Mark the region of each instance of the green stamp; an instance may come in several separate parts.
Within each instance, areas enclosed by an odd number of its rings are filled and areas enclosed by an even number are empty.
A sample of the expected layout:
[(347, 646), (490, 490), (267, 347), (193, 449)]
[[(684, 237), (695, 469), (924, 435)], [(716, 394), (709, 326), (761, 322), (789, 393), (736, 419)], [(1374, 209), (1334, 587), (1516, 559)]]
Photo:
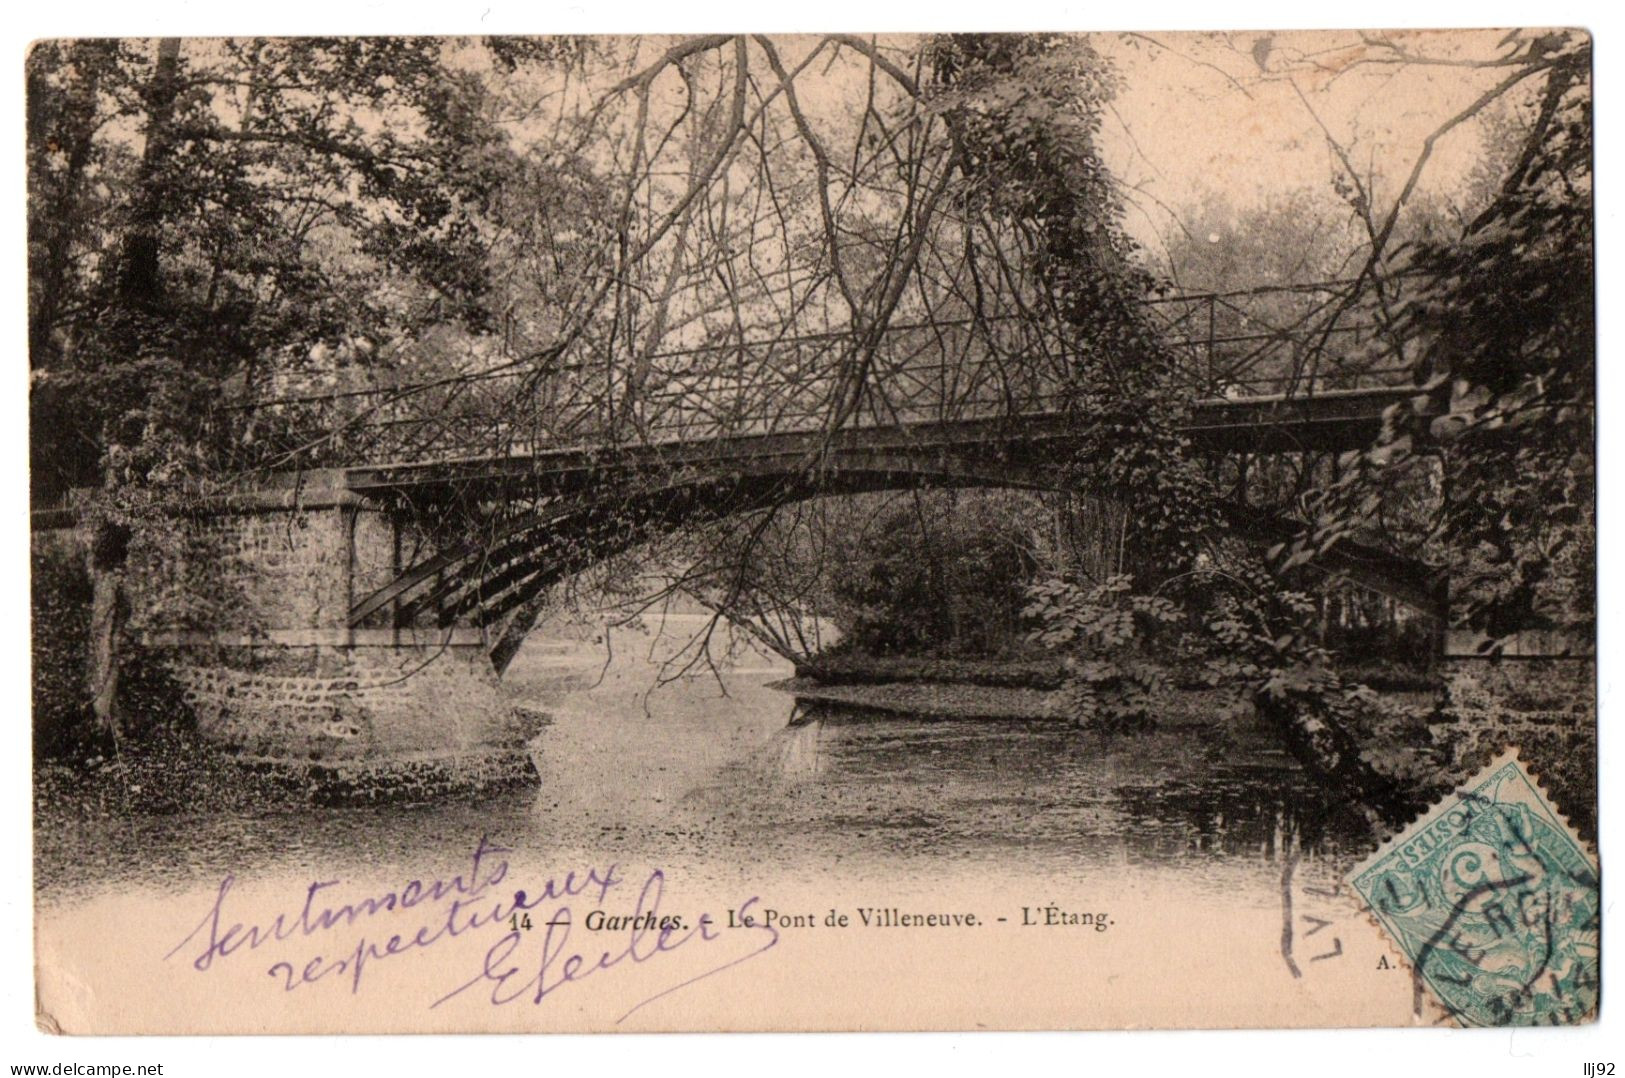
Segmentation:
[(1412, 964), (1419, 1018), (1425, 990), (1464, 1026), (1492, 1026), (1579, 1023), (1594, 1015), (1599, 994), (1600, 899), (1597, 868), (1563, 819), (1554, 810), (1512, 750), (1451, 796), (1443, 800), (1352, 872), (1350, 883)]

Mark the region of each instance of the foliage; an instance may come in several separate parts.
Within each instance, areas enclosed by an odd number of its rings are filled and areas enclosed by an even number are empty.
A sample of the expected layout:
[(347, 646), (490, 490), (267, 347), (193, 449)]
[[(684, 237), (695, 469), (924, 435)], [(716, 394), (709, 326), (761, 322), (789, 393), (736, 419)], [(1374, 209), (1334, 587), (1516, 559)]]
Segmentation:
[[(1218, 494), (1192, 457), (1177, 428), (1190, 402), (1188, 387), (1178, 379), (1175, 352), (1148, 318), (1143, 300), (1156, 293), (1156, 284), (1134, 262), (1135, 248), (1121, 228), (1121, 207), (1114, 193), (1102, 190), (1095, 140), (1099, 116), (1114, 86), (1100, 58), (1087, 54), (1093, 73), (1075, 81), (1081, 102), (1071, 102), (1047, 80), (1055, 70), (1051, 47), (1042, 41), (1025, 47), (1001, 39), (955, 38), (959, 64), (953, 76), (969, 87), (964, 106), (979, 123), (965, 124), (975, 190), (991, 209), (1013, 219), (1031, 269), (1044, 285), (1045, 309), (1076, 337), (1064, 396), (1076, 449), (1064, 465), (1071, 488), (1128, 506), (1115, 574), (1089, 586), (1058, 578), (1034, 585), (1024, 612), (1037, 623), (1032, 640), (1070, 655), (1069, 706), (1082, 721), (1122, 728), (1150, 722), (1169, 688), (1167, 666), (1189, 657), (1193, 626), (1200, 624), (1213, 568), (1230, 565), (1229, 551), (1216, 540), (1222, 529)], [(978, 143), (981, 132), (1013, 130), (1014, 150), (999, 135)], [(1234, 679), (1257, 678), (1258, 667), (1231, 670)], [(1245, 557), (1237, 572), (1259, 568)]]
[(1097, 147), (1103, 112), (1117, 89), (1113, 69), (1087, 40), (1063, 35), (963, 34), (942, 37), (934, 43), (931, 59), (936, 85), (928, 100), (950, 121), (963, 179), (955, 195), (963, 205), (1019, 223), (1021, 239), (1051, 291), (1050, 300), (1075, 324), (1096, 318), (1096, 309), (1084, 305), (1090, 297), (1115, 294), (1120, 279), (1134, 276), (1126, 256), (1131, 245), (1121, 227), (1121, 203)]
[(1089, 727), (1118, 731), (1152, 728), (1167, 706), (1169, 694), (1174, 691), (1164, 640), (1186, 620), (1178, 606), (1166, 598), (1132, 594), (1130, 577), (1115, 576), (1101, 584), (1086, 588), (1065, 580), (1047, 580), (1031, 586), (1023, 616), (1037, 623), (1031, 639), (1049, 649), (1066, 649), (1069, 653), (1061, 706), (1069, 718)]
[[(1163, 240), (1155, 265), (1190, 298), (1167, 306), (1206, 376), (1200, 391), (1204, 396), (1250, 396), (1347, 388), (1371, 384), (1370, 368), (1392, 367), (1383, 350), (1371, 347), (1385, 320), (1379, 296), (1366, 296), (1348, 303), (1351, 279), (1371, 255), (1370, 238), (1356, 215), (1327, 192), (1304, 187), (1282, 192), (1265, 204), (1238, 206), (1211, 194), (1185, 215), (1179, 231)], [(1266, 458), (1251, 463), (1254, 470), (1284, 471), (1287, 461)]]
[(1490, 206), (1455, 241), (1419, 243), (1408, 254), (1419, 283), (1401, 315), (1402, 328), (1425, 343), (1416, 360), (1418, 394), (1409, 404), (1392, 410), (1379, 444), (1349, 460), (1343, 476), (1319, 501), (1317, 527), (1296, 546), (1301, 553), (1321, 548), (1369, 524), (1388, 491), (1405, 483), (1425, 487), (1431, 472), (1437, 496), (1423, 526), (1425, 557), (1451, 568), (1451, 608), (1456, 622), (1499, 639), (1520, 629), (1549, 627), (1589, 636), (1595, 626), (1594, 399), (1595, 370), (1589, 41), (1576, 33), (1549, 42), (1541, 57), (1548, 79), (1527, 142)]
[(847, 647), (876, 654), (919, 653), (966, 655), (993, 655), (1007, 652), (1015, 641), (1022, 594), (1035, 568), (1030, 543), (1018, 519), (1010, 519), (1001, 500), (972, 496), (953, 497), (917, 497), (880, 513), (864, 531), (849, 536), (840, 549), (830, 583), (831, 612)]
[[(1446, 762), (1422, 735), (1419, 716), (1340, 676), (1312, 617), (1317, 604), (1301, 592), (1299, 568), (1344, 538), (1372, 536), (1453, 569), (1452, 606), (1462, 622), (1495, 635), (1545, 624), (1588, 632), (1593, 623), (1592, 377), (1589, 43), (1578, 33), (1519, 39), (1498, 64), (1509, 70), (1475, 109), (1531, 76), (1545, 75), (1544, 99), (1495, 201), (1457, 240), (1442, 241), (1439, 221), (1402, 220), (1415, 173), (1385, 216), (1372, 207), (1368, 183), (1347, 167), (1344, 193), (1368, 233), (1366, 275), (1385, 258), (1389, 239), (1420, 236), (1407, 252), (1405, 292), (1374, 290), (1399, 313), (1387, 313), (1384, 332), (1400, 361), (1416, 359), (1420, 390), (1413, 407), (1396, 411), (1378, 445), (1341, 462), (1340, 476), (1311, 500), (1319, 525), (1304, 539), (1275, 548), (1263, 564), (1228, 557), (1217, 547), (1158, 550), (1158, 560), (1211, 586), (1205, 599), (1186, 594), (1181, 606), (1207, 633), (1184, 635), (1215, 681), (1250, 699), (1306, 760), (1388, 817), (1398, 819), (1441, 778)], [(1163, 453), (1154, 424), (1124, 424), (1113, 433), (1148, 463), (1143, 475), (1177, 475), (1178, 447)], [(1107, 442), (1092, 455), (1089, 478), (1107, 491), (1127, 490), (1136, 508), (1156, 504), (1150, 490), (1110, 456)], [(1120, 611), (1103, 621), (1097, 597), (1072, 595), (1069, 617), (1042, 608), (1046, 630), (1065, 647), (1076, 624), (1120, 626)], [(1090, 373), (1081, 413), (1086, 431), (1100, 413), (1121, 415), (1127, 404), (1100, 395), (1113, 380)], [(1178, 500), (1199, 511), (1178, 529), (1188, 536), (1204, 535), (1202, 489), (1194, 485)], [(1332, 322), (1358, 299), (1358, 289), (1333, 310)], [(1431, 418), (1440, 399), (1448, 401), (1449, 415)], [(1156, 379), (1146, 376), (1147, 396), (1156, 397)], [(1346, 167), (1346, 148), (1331, 144)]]
[(1320, 639), (1314, 599), (1304, 593), (1278, 589), (1273, 591), (1229, 592), (1222, 595), (1208, 621), (1212, 651), (1206, 665), (1215, 684), (1230, 686), (1236, 703), (1250, 702), (1262, 717), (1278, 729), (1287, 745), (1314, 769), (1392, 824), (1402, 819), (1431, 791), (1428, 784), (1438, 779), (1437, 761), (1416, 747), (1425, 742), (1393, 724), (1392, 702), (1367, 686), (1345, 678)]
[[(1193, 671), (1274, 715), (1306, 754), (1363, 790), (1387, 796), (1358, 743), (1381, 705), (1338, 675), (1318, 633), (1302, 567), (1342, 538), (1370, 536), (1467, 570), (1456, 591), (1465, 622), (1495, 634), (1536, 623), (1586, 630), (1594, 623), (1589, 46), (1579, 34), (1528, 38), (1485, 68), (1547, 76), (1545, 94), (1494, 200), (1456, 242), (1428, 221), (1410, 255), (1414, 292), (1376, 291), (1402, 361), (1418, 355), (1418, 400), (1319, 497), (1313, 531), (1262, 560), (1225, 542), (1219, 485), (1177, 433), (1191, 398), (1175, 349), (1145, 313), (1163, 288), (1139, 263), (1098, 145), (1117, 76), (1086, 39), (1056, 35), (952, 35), (889, 43), (841, 35), (781, 41), (724, 35), (607, 44), (397, 41), (42, 42), (28, 56), (30, 327), (35, 485), (48, 494), (79, 483), (103, 487), (102, 530), (184, 553), (187, 536), (152, 524), (175, 507), (167, 488), (220, 471), (220, 451), (245, 433), (220, 407), (288, 374), (336, 386), (340, 367), (363, 371), (370, 394), (314, 424), (330, 450), (349, 419), (411, 395), (400, 421), (409, 451), (517, 452), (554, 444), (669, 440), (792, 429), (834, 435), (858, 423), (900, 424), (958, 414), (995, 419), (1061, 400), (1077, 447), (1061, 465), (1072, 490), (1127, 507), (1110, 571), (1091, 585), (1057, 578), (1034, 585), (1035, 543), (1015, 503), (923, 497), (843, 528), (799, 529), (786, 522), (830, 464), (815, 451), (769, 509), (756, 494), (720, 497), (735, 523), (671, 504), (670, 474), (633, 478), (584, 523), (547, 541), (553, 566), (579, 566), (668, 526), (695, 525), (683, 584), (713, 608), (754, 619), (789, 610), (788, 642), (807, 611), (833, 612), (853, 643), (879, 651), (1002, 652), (1026, 609), (1040, 643), (1068, 657), (1073, 709), (1088, 722), (1135, 727), (1155, 716), (1171, 670)], [(1384, 219), (1346, 151), (1328, 137), (1351, 218), (1303, 236), (1283, 210), (1236, 215), (1237, 234), (1181, 252), (1180, 265), (1218, 287), (1272, 247), (1274, 274), (1342, 265), (1336, 226), (1364, 228), (1362, 280), (1388, 259), (1416, 174)], [(547, 572), (528, 569), (524, 515), (557, 508), (467, 494), (425, 510), (425, 531), (444, 541), (502, 535), (517, 609), (504, 637), (529, 631)], [(192, 580), (204, 624), (231, 600), (227, 589)], [(296, 441), (297, 417), (271, 416), (256, 433)], [(1332, 305), (1327, 333), (1357, 299), (1358, 288)], [(527, 69), (563, 76), (540, 88)], [(810, 94), (804, 72), (831, 76)]]
[(1126, 545), (1137, 552), (1134, 574), (1145, 585), (1155, 573), (1173, 577), (1189, 569), (1217, 528), (1214, 494), (1188, 455), (1176, 428), (1190, 400), (1175, 376), (1175, 355), (1149, 318), (1143, 301), (1157, 291), (1156, 282), (1137, 264), (1136, 247), (1121, 226), (1122, 207), (1098, 154), (1097, 139), (1101, 116), (1116, 87), (1109, 64), (1088, 46), (1042, 37), (973, 36), (951, 38), (950, 90), (945, 94), (968, 160), (969, 198), (1011, 221), (1028, 267), (1042, 285), (1040, 311), (1063, 327), (1072, 345), (1064, 398), (1078, 447), (1067, 464), (1071, 487), (1135, 506)]
[(437, 321), (490, 325), (484, 224), (513, 154), (485, 114), (482, 86), (450, 63), (454, 42), (377, 38), (189, 41), (44, 41), (27, 58), (28, 100), (30, 320), (35, 485), (48, 491), (99, 484), (102, 452), (110, 445), (134, 445), (161, 426), (192, 453), (227, 434), (202, 422), (230, 378), (253, 383), (273, 356), (330, 342), (361, 341), (360, 356), (376, 343)]
[[(1450, 412), (1430, 424), (1430, 432), (1443, 439), (1449, 483), (1440, 522), (1442, 542), (1465, 571), (1452, 596), (1465, 623), (1495, 636), (1544, 624), (1590, 636), (1595, 624), (1595, 420), (1595, 328), (1589, 46), (1571, 39), (1549, 82), (1537, 137), (1493, 204), (1458, 244), (1421, 246), (1414, 263), (1430, 280), (1411, 311), (1418, 331), (1431, 339), (1427, 364), (1433, 379), (1450, 385)], [(1408, 424), (1396, 423), (1393, 445), (1409, 433)]]
[(33, 749), (36, 759), (81, 752), (97, 741), (85, 679), (89, 643), (91, 586), (83, 558), (68, 551), (36, 551), (31, 559)]
[[(97, 725), (92, 714), (86, 676), (90, 633), (91, 583), (84, 556), (76, 549), (47, 547), (36, 551), (31, 559), (33, 742), (35, 759), (80, 758), (90, 755), (113, 755), (117, 749), (108, 732)], [(141, 736), (157, 726), (185, 728), (192, 718), (178, 685), (168, 676), (164, 663), (136, 654), (124, 654), (121, 663), (118, 692), (121, 712), (130, 717), (118, 733)]]
[(1244, 577), (1218, 572), (1206, 574), (1206, 602), (1177, 604), (1157, 595), (1136, 594), (1128, 577), (1115, 577), (1100, 585), (1086, 587), (1062, 580), (1049, 580), (1033, 587), (1027, 613), (1034, 622), (1033, 640), (1066, 656), (1068, 675), (1062, 700), (1068, 716), (1091, 726), (1118, 731), (1144, 729), (1177, 708), (1173, 693), (1195, 685), (1219, 690), (1211, 704), (1222, 716), (1239, 721), (1257, 714), (1277, 728), (1286, 744), (1321, 773), (1386, 817), (1399, 819), (1438, 776), (1438, 760), (1416, 719), (1386, 697), (1340, 675), (1333, 657), (1320, 641), (1315, 598), (1284, 586), (1259, 566)]
[(68, 841), (81, 835), (86, 824), (109, 819), (125, 823), (138, 816), (190, 815), (204, 805), (212, 812), (248, 814), (309, 805), (310, 793), (275, 775), (256, 771), (223, 754), (184, 724), (167, 723), (154, 726), (140, 740), (131, 739), (117, 755), (95, 747), (46, 762), (36, 771), (33, 789), (36, 829), (65, 831)]
[(1124, 574), (1087, 587), (1064, 579), (1048, 579), (1028, 589), (1031, 601), (1023, 613), (1034, 623), (1033, 642), (1067, 655), (1076, 697), (1089, 720), (1101, 716), (1137, 724), (1154, 719), (1154, 709), (1167, 707), (1166, 693), (1189, 684), (1222, 689), (1229, 699), (1222, 711), (1234, 716), (1250, 714), (1256, 701), (1332, 692), (1340, 689), (1328, 654), (1319, 644), (1313, 619), (1316, 604), (1308, 595), (1278, 587), (1260, 567), (1246, 579), (1218, 571), (1205, 572), (1200, 604), (1192, 593), (1182, 604), (1158, 594), (1135, 593), (1132, 579)]
[[(1166, 239), (1158, 265), (1183, 291), (1226, 292), (1273, 286), (1296, 286), (1341, 278), (1354, 269), (1353, 260), (1366, 254), (1366, 238), (1346, 211), (1332, 208), (1324, 191), (1303, 187), (1279, 193), (1266, 204), (1236, 206), (1223, 196), (1210, 194), (1180, 218), (1180, 229)], [(1296, 320), (1289, 316), (1278, 321), (1280, 325)]]
[(1563, 814), (1587, 837), (1595, 837), (1598, 773), (1597, 681), (1595, 667), (1590, 662), (1560, 659), (1457, 664), (1447, 678), (1431, 740), (1438, 753), (1450, 761), (1452, 774), (1470, 774), (1486, 765), (1509, 745), (1514, 745)]

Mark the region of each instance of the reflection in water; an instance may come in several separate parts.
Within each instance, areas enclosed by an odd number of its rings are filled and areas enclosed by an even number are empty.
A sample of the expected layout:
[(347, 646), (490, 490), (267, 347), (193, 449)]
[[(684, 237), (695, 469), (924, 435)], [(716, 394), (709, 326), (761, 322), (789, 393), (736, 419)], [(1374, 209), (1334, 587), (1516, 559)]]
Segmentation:
[(820, 770), (820, 739), (823, 722), (819, 719), (808, 720), (797, 717), (770, 741), (771, 753), (778, 775), (789, 780), (814, 777)]
[(1127, 737), (1085, 733), (1052, 721), (939, 720), (860, 714), (833, 706), (772, 736), (769, 751), (738, 760), (683, 801), (683, 812), (715, 822), (726, 840), (786, 859), (832, 850), (851, 856), (928, 856), (1004, 863), (1047, 862), (1061, 856), (1086, 861), (1208, 861), (1232, 856), (1267, 863), (1290, 848), (1321, 854), (1363, 850), (1364, 824), (1336, 807), (1289, 761), (1254, 735), (1252, 744), (1231, 737), (1217, 760), (1209, 737), (1185, 729)]
[(256, 869), (303, 873), (455, 865), (480, 832), (543, 856), (579, 853), (719, 870), (762, 865), (849, 867), (921, 858), (920, 864), (991, 863), (1010, 873), (1067, 865), (1155, 864), (1176, 870), (1200, 886), (1277, 893), (1283, 852), (1346, 863), (1369, 849), (1363, 823), (1342, 811), (1262, 734), (1214, 724), (1125, 737), (1091, 734), (1051, 721), (938, 720), (861, 713), (834, 705), (800, 705), (766, 685), (789, 669), (761, 655), (745, 655), (724, 681), (696, 676), (650, 691), (659, 661), (684, 639), (681, 624), (639, 649), (620, 648), (605, 670), (600, 650), (558, 643), (521, 655), (508, 681), (516, 697), (553, 715), (535, 743), (541, 786), (471, 803), (271, 812), (247, 818), (200, 811), (172, 817), (125, 820), (39, 832), (39, 879), (46, 892), (94, 888), (112, 879), (201, 881)]

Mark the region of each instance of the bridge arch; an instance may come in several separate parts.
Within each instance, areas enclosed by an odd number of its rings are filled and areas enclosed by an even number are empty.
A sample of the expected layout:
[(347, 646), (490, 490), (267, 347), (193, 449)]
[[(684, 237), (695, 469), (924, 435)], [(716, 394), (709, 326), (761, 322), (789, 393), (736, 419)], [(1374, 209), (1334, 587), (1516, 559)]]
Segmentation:
[[(660, 470), (650, 482), (637, 482), (635, 473), (607, 471), (601, 480), (612, 492), (562, 494), (534, 511), (503, 522), (490, 533), (432, 554), (357, 601), (349, 611), (349, 625), (359, 628), (386, 618), (396, 624), (474, 625), (487, 635), (493, 665), (502, 673), (545, 610), (545, 598), (556, 583), (644, 543), (657, 534), (693, 523), (815, 498), (921, 488), (995, 488), (1066, 492), (1063, 473), (1053, 460), (964, 446), (925, 453), (916, 448), (838, 447), (813, 461), (805, 456), (775, 455), (728, 462), (722, 467)], [(1425, 566), (1345, 539), (1318, 557), (1316, 566), (1437, 618), (1441, 609), (1437, 573)], [(1254, 543), (1275, 543), (1294, 535), (1299, 525), (1240, 505), (1225, 510), (1230, 533)]]

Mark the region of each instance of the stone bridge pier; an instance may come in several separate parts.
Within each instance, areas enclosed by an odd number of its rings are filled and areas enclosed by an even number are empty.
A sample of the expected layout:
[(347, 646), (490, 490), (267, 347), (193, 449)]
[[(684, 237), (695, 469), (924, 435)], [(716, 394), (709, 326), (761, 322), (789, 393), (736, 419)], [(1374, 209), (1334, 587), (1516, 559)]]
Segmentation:
[(386, 610), (375, 627), (350, 627), (346, 619), (354, 600), (394, 578), (419, 541), (382, 506), (346, 488), (342, 472), (312, 472), (225, 500), (186, 521), (183, 550), (131, 565), (126, 581), (138, 643), (164, 661), (197, 717), (201, 735), (241, 761), (306, 784), (319, 799), (343, 801), (412, 800), (524, 782), (536, 775), (527, 742), (537, 733), (538, 713), (514, 706), (502, 693), (484, 632), (472, 627), (425, 628), (391, 624)]

